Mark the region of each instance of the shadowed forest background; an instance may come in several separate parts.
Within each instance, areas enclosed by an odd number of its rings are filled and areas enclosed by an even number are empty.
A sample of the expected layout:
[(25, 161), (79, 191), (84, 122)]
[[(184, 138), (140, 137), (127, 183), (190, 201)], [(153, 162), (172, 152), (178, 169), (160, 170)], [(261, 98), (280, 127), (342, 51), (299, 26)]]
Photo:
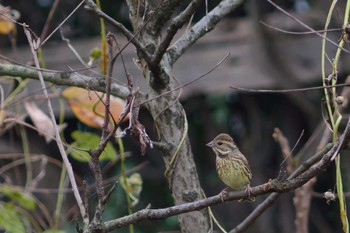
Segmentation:
[[(332, 141), (332, 135), (324, 122), (327, 118), (322, 110), (323, 89), (288, 93), (260, 93), (236, 90), (232, 87), (275, 90), (322, 86), (321, 61), (321, 37), (314, 33), (297, 35), (285, 33), (263, 25), (267, 24), (287, 31), (300, 32), (308, 31), (304, 27), (265, 1), (251, 0), (242, 2), (207, 34), (202, 37), (177, 60), (173, 67), (173, 76), (178, 84), (184, 84), (204, 74), (216, 66), (224, 57), (229, 55), (220, 65), (200, 79), (182, 88), (178, 96), (187, 118), (188, 135), (201, 187), (207, 198), (219, 194), (225, 187), (215, 171), (215, 154), (204, 145), (220, 133), (229, 133), (249, 161), (253, 175), (251, 186), (257, 186), (277, 177), (290, 166), (296, 167), (316, 152), (321, 140), (325, 144)], [(67, 178), (60, 187), (65, 192), (58, 213), (57, 200), (63, 164), (55, 139), (48, 142), (32, 128), (18, 123), (2, 123), (0, 130), (0, 182), (7, 187), (14, 187), (33, 198), (33, 202), (42, 206), (15, 214), (26, 229), (35, 232), (51, 229), (55, 232), (75, 232), (76, 225), (82, 226), (81, 217)], [(338, 199), (327, 201), (324, 197), (324, 192), (336, 192), (336, 169), (332, 163), (325, 172), (318, 176), (310, 192), (311, 196), (307, 231), (296, 231), (295, 190), (281, 195), (273, 206), (264, 212), (245, 232), (326, 233), (342, 232)], [(42, 58), (48, 70), (78, 70), (84, 68), (61, 35), (69, 39), (71, 44), (85, 62), (89, 61), (90, 51), (95, 47), (101, 47), (101, 30), (99, 16), (80, 7), (49, 40), (42, 49)], [(124, 163), (127, 175), (140, 174), (142, 181), (132, 212), (143, 209), (150, 204), (151, 208), (163, 208), (175, 205), (168, 180), (165, 176), (167, 159), (156, 145), (152, 148), (148, 145), (144, 156), (139, 143), (128, 132), (122, 140), (126, 158)], [(116, 187), (106, 205), (103, 220), (110, 220), (129, 214), (128, 203), (122, 184), (120, 155), (113, 159), (100, 161), (104, 181), (103, 185), (107, 191), (117, 182)], [(315, 30), (323, 30), (332, 1), (296, 1), (275, 1), (278, 5)], [(8, 1), (2, 0), (2, 6), (8, 6), (20, 13), (19, 22), (25, 22), (38, 36), (42, 31), (54, 1), (46, 0)], [(30, 99), (47, 114), (48, 110), (39, 81), (30, 79), (21, 93), (6, 105), (7, 117), (17, 118), (28, 124), (34, 124), (23, 106)], [(124, 69), (133, 76), (134, 86), (147, 93), (150, 84), (137, 60), (140, 54), (131, 43), (122, 53), (123, 62), (119, 57), (115, 64), (113, 77), (118, 84), (128, 82)], [(229, 230), (241, 223), (269, 194), (263, 194), (251, 203), (233, 201), (211, 206), (213, 213), (224, 229)], [(54, 91), (48, 92), (57, 94), (52, 98), (55, 117), (59, 119), (61, 110), (60, 101), (64, 104), (64, 121), (67, 127), (61, 132), (67, 145), (79, 141), (72, 134), (77, 131), (93, 133), (100, 136), (102, 130), (93, 128), (78, 120), (61, 94), (68, 85), (57, 85)], [(33, 66), (32, 56), (28, 42), (21, 26), (17, 25), (15, 31), (0, 35), (0, 54), (19, 63)], [(86, 183), (85, 191), (89, 202), (88, 212), (94, 213), (97, 200), (94, 174), (89, 164), (69, 157), (79, 187), (83, 187), (83, 179)], [(163, 219), (141, 221), (134, 224), (134, 229), (126, 227), (111, 232), (175, 232), (181, 229), (176, 216)], [(124, 1), (104, 1), (100, 2), (104, 12), (132, 31), (133, 26), (129, 19), (129, 9)], [(79, 2), (60, 0), (48, 28), (48, 34), (54, 29), (69, 15)], [(341, 1), (336, 6), (329, 28), (340, 29), (326, 34), (336, 45), (343, 35), (341, 29), (346, 1)], [(141, 106), (138, 119), (145, 127), (149, 137), (156, 142), (158, 133), (154, 117), (145, 106)], [(343, 151), (341, 162), (342, 182), (347, 204), (350, 177), (348, 151)], [(344, 83), (349, 73), (349, 55), (343, 52), (338, 63), (337, 83)], [(8, 97), (26, 77), (8, 82), (2, 70), (0, 80), (2, 96)], [(289, 158), (284, 158), (281, 145), (272, 137), (278, 127), (294, 149)], [(21, 201), (13, 199), (14, 190), (8, 191), (2, 186), (0, 193), (0, 206), (10, 203), (15, 206)], [(206, 1), (201, 1), (191, 22), (195, 24), (206, 15)], [(30, 155), (33, 179), (38, 178), (36, 186), (28, 187), (26, 153)], [(115, 28), (106, 22), (106, 31), (114, 33), (120, 47), (129, 41)], [(343, 117), (339, 132), (343, 132), (349, 111), (345, 107), (341, 109)], [(326, 52), (332, 60), (337, 47), (327, 43)], [(336, 90), (347, 101), (349, 95), (346, 86)], [(184, 10), (190, 1), (186, 1), (174, 12), (174, 16)], [(112, 139), (115, 151), (120, 154), (121, 142)], [(208, 11), (216, 7), (221, 1), (208, 1)], [(175, 42), (190, 24), (186, 23), (172, 41)], [(94, 63), (93, 72), (100, 72), (101, 59)], [(333, 71), (328, 60), (326, 66), (327, 76)], [(130, 122), (126, 121), (121, 124), (120, 130), (128, 128)], [(150, 1), (150, 5), (156, 6), (163, 1)], [(219, 228), (214, 224), (214, 230), (220, 232)], [(0, 217), (3, 222), (12, 220)], [(0, 63), (12, 63), (3, 59)], [(343, 48), (349, 49), (347, 42)], [(47, 84), (48, 89), (55, 85)]]

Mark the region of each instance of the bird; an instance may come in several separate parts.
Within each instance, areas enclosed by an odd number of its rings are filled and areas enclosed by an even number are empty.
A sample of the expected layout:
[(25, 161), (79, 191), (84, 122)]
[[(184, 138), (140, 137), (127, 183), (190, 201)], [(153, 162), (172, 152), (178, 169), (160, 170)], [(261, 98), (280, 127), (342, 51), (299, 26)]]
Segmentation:
[[(252, 173), (250, 169), (248, 161), (244, 155), (242, 154), (232, 138), (232, 137), (224, 133), (222, 133), (217, 136), (210, 142), (205, 145), (210, 146), (216, 155), (216, 168), (219, 178), (229, 187), (235, 190), (243, 190), (245, 189), (249, 196), (238, 201), (253, 201), (256, 199), (254, 197), (250, 197), (251, 189), (250, 184), (252, 177)], [(228, 194), (225, 188), (220, 194), (222, 201), (224, 196)]]

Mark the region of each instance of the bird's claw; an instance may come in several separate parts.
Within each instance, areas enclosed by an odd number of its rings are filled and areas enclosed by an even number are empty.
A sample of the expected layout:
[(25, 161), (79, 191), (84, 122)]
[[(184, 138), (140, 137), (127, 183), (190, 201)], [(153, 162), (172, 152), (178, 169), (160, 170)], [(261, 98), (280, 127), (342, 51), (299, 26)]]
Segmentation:
[(227, 189), (228, 191), (228, 187), (226, 187), (226, 188), (222, 190), (219, 194), (222, 202), (224, 203), (224, 198), (226, 198), (228, 194)]
[(243, 198), (238, 201), (240, 202), (244, 201), (251, 202), (255, 201), (255, 197), (251, 197), (252, 188), (251, 188), (249, 184), (248, 184), (245, 190), (245, 191), (248, 195), (248, 197)]
[(252, 190), (252, 189), (249, 184), (248, 184), (245, 190), (247, 192), (248, 196), (249, 197), (250, 197)]

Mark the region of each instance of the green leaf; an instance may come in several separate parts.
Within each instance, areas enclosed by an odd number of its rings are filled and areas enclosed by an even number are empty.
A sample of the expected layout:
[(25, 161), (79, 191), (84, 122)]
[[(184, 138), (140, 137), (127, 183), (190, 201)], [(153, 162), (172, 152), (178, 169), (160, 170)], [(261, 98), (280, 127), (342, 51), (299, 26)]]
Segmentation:
[(90, 53), (88, 65), (90, 66), (98, 59), (102, 56), (102, 51), (98, 48), (97, 47), (93, 48), (90, 52)]
[(102, 56), (102, 52), (99, 48), (95, 47), (90, 51), (90, 59), (92, 59), (94, 61), (98, 59)]
[(0, 185), (0, 193), (1, 193), (7, 196), (12, 202), (16, 202), (17, 203), (22, 207), (28, 210), (34, 210), (35, 208), (35, 201), (33, 197), (32, 197), (28, 194), (23, 192), (21, 189), (7, 185)]
[[(100, 136), (89, 132), (74, 131), (71, 136), (75, 140), (73, 144), (74, 144), (74, 147), (81, 148), (87, 150), (93, 150), (97, 148), (99, 144), (100, 140)], [(109, 142), (100, 156), (100, 161), (105, 160), (114, 160), (117, 155), (117, 153), (111, 142)], [(87, 162), (91, 159), (90, 155), (86, 152), (81, 150), (70, 150), (70, 155), (75, 159), (81, 162)]]
[(125, 180), (124, 177), (120, 177), (120, 181), (119, 179), (121, 185), (127, 194), (128, 194), (132, 201), (131, 205), (132, 204), (133, 208), (137, 203), (138, 205), (140, 194), (142, 190), (143, 181), (141, 175), (138, 173), (134, 173), (128, 177), (127, 176)]
[(0, 202), (0, 230), (3, 229), (8, 232), (15, 233), (25, 233), (25, 227), (21, 220), (21, 218), (19, 214), (15, 211), (12, 205), (2, 205)]

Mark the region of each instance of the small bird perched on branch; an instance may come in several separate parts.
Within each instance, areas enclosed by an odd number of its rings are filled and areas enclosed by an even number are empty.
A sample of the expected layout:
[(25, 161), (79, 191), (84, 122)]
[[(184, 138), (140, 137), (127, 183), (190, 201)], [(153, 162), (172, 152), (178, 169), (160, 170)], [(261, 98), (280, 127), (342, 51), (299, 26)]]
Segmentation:
[[(228, 186), (233, 189), (237, 190), (241, 190), (245, 189), (249, 196), (251, 191), (250, 183), (252, 176), (247, 159), (239, 150), (232, 138), (227, 134), (220, 134), (206, 145), (212, 148), (216, 155), (216, 169), (219, 176), (222, 181)], [(249, 197), (239, 200), (242, 201), (253, 201), (256, 199), (253, 197)], [(220, 193), (222, 200), (226, 192), (227, 187)]]

